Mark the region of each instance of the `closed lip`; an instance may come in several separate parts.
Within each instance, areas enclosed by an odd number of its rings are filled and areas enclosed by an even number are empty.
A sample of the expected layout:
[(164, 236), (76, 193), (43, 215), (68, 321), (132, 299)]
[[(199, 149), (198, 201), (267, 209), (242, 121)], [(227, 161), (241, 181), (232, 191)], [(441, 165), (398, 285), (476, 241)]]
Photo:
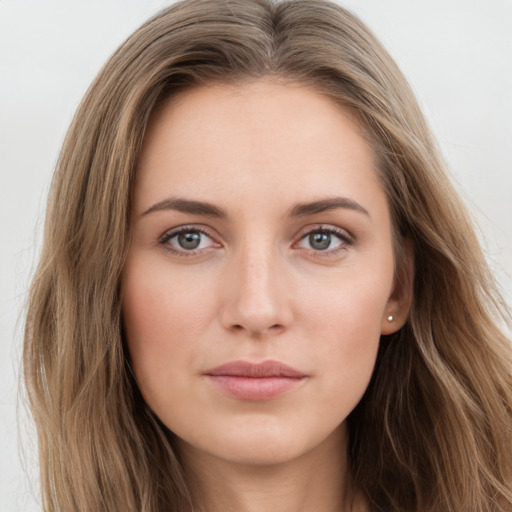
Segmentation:
[(256, 378), (269, 378), (276, 377), (298, 379), (308, 377), (306, 374), (282, 362), (273, 360), (268, 360), (257, 363), (248, 361), (238, 360), (229, 362), (208, 370), (203, 373), (206, 375), (215, 377), (218, 376)]
[(308, 375), (294, 368), (279, 361), (268, 360), (258, 363), (240, 360), (226, 363), (206, 371), (204, 375), (215, 388), (231, 398), (247, 401), (268, 401), (291, 392), (299, 387), (305, 382)]

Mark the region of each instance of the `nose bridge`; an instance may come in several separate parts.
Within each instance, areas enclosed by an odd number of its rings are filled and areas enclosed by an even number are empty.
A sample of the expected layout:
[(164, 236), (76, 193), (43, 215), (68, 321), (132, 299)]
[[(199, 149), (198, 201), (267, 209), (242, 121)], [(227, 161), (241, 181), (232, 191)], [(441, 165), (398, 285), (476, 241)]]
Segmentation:
[(239, 246), (232, 256), (232, 260), (229, 265), (226, 289), (228, 294), (224, 314), (224, 325), (228, 328), (244, 329), (252, 333), (262, 333), (269, 330), (280, 330), (287, 326), (291, 319), (290, 306), (287, 299), (288, 294), (285, 281), (284, 269), (277, 250), (273, 241), (260, 235), (258, 242), (254, 238), (246, 241)]

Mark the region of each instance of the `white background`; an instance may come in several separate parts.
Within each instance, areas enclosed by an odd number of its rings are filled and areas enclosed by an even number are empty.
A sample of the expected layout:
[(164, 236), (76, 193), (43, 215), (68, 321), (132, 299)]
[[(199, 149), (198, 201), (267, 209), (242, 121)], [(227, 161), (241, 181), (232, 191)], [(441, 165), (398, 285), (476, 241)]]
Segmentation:
[[(38, 511), (35, 435), (20, 406), (21, 423), (17, 425), (17, 384), (23, 324), (23, 310), (27, 287), (37, 259), (47, 191), (60, 146), (73, 113), (88, 85), (106, 59), (129, 33), (160, 8), (170, 3), (162, 0), (0, 0), (0, 512)], [(366, 21), (391, 52), (414, 87), (451, 168), (460, 191), (470, 207), (479, 226), (486, 252), (508, 303), (512, 302), (512, 0), (350, 0), (343, 3)], [(20, 434), (25, 452), (21, 453)]]

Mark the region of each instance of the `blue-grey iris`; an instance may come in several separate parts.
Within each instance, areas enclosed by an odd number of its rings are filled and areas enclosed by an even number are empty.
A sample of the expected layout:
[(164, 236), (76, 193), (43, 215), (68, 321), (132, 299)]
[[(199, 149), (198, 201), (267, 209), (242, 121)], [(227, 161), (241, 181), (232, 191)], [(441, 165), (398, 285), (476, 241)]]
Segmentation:
[(192, 250), (197, 248), (200, 244), (201, 238), (201, 234), (196, 232), (183, 232), (178, 235), (178, 242), (180, 246), (184, 249)]
[(312, 248), (318, 250), (323, 250), (327, 249), (330, 245), (331, 241), (331, 237), (330, 233), (322, 232), (316, 232), (318, 233), (313, 233), (309, 235), (309, 241)]

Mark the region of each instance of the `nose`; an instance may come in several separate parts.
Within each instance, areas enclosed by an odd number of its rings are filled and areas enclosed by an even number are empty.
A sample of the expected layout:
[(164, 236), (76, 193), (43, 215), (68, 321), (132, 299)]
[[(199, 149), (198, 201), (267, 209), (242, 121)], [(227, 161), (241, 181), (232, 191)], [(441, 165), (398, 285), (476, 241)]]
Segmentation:
[(233, 256), (233, 261), (229, 264), (224, 277), (223, 290), (224, 297), (221, 314), (221, 323), (228, 330), (234, 332), (239, 331), (248, 334), (253, 337), (259, 337), (271, 334), (279, 334), (288, 328), (292, 321), (292, 313), (290, 299), (292, 291), (286, 280), (283, 264), (271, 249), (260, 248), (255, 250), (253, 246), (251, 249)]

